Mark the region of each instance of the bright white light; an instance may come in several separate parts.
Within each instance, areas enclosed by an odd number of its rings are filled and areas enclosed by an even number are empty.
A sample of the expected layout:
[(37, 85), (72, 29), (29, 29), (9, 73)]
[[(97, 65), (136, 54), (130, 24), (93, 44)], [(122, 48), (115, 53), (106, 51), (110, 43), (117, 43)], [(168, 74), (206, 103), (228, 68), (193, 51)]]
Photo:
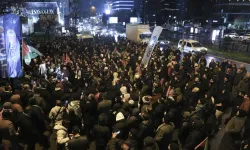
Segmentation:
[(195, 34), (199, 33), (198, 32), (198, 28), (195, 28)]
[(117, 41), (118, 43), (118, 35), (114, 35), (116, 43)]
[(214, 24), (215, 23), (219, 22), (217, 20), (213, 20)]
[(174, 31), (177, 31), (177, 27), (174, 27)]
[(191, 34), (192, 33), (194, 32), (194, 28), (192, 26), (190, 29)]
[(109, 15), (111, 13), (110, 9), (106, 9), (108, 10), (105, 10), (105, 14)]
[(62, 20), (60, 20), (60, 24), (63, 25), (64, 25), (64, 21)]
[(216, 38), (216, 32), (218, 31), (214, 30), (213, 31), (212, 36), (212, 40), (213, 42)]
[(138, 18), (136, 17), (130, 17), (130, 23), (138, 23)]
[(125, 25), (125, 22), (123, 22), (123, 25)]

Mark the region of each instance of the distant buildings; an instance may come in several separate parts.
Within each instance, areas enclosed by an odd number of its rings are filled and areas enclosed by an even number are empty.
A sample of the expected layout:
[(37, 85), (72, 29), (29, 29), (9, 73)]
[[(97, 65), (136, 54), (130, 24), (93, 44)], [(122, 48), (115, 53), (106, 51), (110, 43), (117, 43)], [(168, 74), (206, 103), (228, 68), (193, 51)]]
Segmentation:
[(134, 0), (113, 0), (112, 5), (112, 11), (121, 11), (126, 10), (130, 11), (134, 9)]
[(242, 18), (242, 20), (244, 20), (248, 22), (250, 19), (250, 1), (248, 0), (220, 0), (219, 2), (218, 0), (213, 9), (213, 16), (218, 22), (223, 23), (233, 22), (236, 18)]

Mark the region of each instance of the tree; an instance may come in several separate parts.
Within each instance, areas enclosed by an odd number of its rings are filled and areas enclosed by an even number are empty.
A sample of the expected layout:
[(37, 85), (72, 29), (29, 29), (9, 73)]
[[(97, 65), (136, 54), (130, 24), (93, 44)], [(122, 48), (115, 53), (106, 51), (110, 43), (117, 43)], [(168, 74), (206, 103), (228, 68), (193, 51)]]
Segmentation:
[(40, 18), (37, 23), (39, 26), (45, 30), (45, 34), (44, 38), (46, 39), (46, 36), (48, 40), (50, 39), (50, 35), (52, 34), (50, 34), (52, 29), (56, 29), (54, 28), (59, 25), (58, 20), (58, 15), (56, 14), (48, 14), (44, 15), (40, 15)]
[(241, 16), (237, 17), (234, 21), (234, 28), (239, 29), (243, 29), (245, 26), (246, 22), (248, 22), (248, 19), (247, 18), (243, 16)]
[(18, 15), (22, 15), (22, 11), (23, 5), (25, 1), (23, 0), (0, 0), (0, 15), (2, 14), (9, 13), (13, 13)]

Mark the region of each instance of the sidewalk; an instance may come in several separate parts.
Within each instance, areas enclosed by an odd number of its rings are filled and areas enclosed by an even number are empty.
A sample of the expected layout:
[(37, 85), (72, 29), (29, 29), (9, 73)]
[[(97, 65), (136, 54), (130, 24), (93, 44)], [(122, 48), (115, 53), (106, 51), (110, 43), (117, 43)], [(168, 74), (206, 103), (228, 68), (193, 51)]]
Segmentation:
[(250, 63), (250, 52), (238, 52), (228, 51), (224, 51), (224, 50), (213, 47), (208, 47), (208, 54), (217, 56), (230, 59), (246, 63)]

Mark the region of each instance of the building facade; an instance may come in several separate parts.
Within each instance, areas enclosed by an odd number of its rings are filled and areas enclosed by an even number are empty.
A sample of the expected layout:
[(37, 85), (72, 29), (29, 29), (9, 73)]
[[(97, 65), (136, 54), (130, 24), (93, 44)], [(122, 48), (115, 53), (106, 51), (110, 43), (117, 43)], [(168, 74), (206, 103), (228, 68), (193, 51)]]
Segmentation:
[(130, 11), (134, 9), (134, 0), (113, 0), (112, 5), (112, 11), (122, 11), (126, 10)]
[(223, 23), (227, 23), (232, 22), (238, 18), (241, 18), (246, 21), (249, 21), (250, 17), (250, 1), (248, 0), (219, 0), (215, 5), (213, 8), (213, 16), (218, 22)]

